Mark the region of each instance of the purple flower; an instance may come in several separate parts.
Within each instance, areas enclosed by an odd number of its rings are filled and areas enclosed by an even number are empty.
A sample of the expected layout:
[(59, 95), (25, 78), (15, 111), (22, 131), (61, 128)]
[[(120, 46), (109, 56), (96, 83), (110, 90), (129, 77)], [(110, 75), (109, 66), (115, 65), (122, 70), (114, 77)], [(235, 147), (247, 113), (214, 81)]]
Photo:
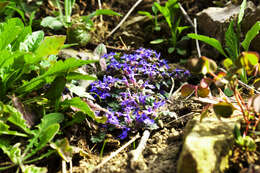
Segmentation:
[(128, 131), (130, 131), (130, 128), (124, 128), (123, 127), (122, 132), (118, 137), (122, 140), (126, 138), (128, 134)]

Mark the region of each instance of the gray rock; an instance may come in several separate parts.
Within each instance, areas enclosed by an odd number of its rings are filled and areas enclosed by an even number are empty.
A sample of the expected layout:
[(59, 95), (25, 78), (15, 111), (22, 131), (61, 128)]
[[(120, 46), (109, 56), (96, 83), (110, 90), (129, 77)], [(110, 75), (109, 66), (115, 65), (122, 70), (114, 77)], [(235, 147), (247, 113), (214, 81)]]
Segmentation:
[(239, 124), (240, 120), (238, 119), (226, 119), (220, 120), (215, 117), (208, 117), (204, 119), (201, 123), (198, 116), (188, 122), (185, 128), (184, 133), (184, 141), (182, 151), (179, 158), (177, 167), (178, 173), (221, 173), (228, 168), (228, 160), (229, 156), (232, 151), (232, 145), (234, 142), (233, 131), (235, 124)]
[[(230, 4), (225, 7), (210, 7), (206, 9), (205, 9), (197, 14), (198, 24), (199, 33), (205, 35), (215, 38), (221, 42), (223, 46), (224, 45), (225, 39), (224, 40), (225, 33), (228, 27), (231, 20), (238, 16), (240, 9), (240, 5), (239, 5)], [(246, 33), (256, 21), (259, 21), (260, 15), (259, 16), (260, 8), (256, 8), (256, 7), (253, 2), (249, 1), (248, 3), (247, 1), (247, 6), (245, 11), (245, 15), (242, 23), (243, 33)], [(219, 54), (216, 50), (212, 51), (212, 47), (210, 47), (206, 46), (205, 49), (202, 49), (202, 53), (206, 56), (213, 58), (216, 58)], [(260, 46), (254, 45), (256, 44), (260, 45), (259, 40), (257, 44), (255, 40), (254, 39), (254, 42), (252, 42), (252, 48), (257, 51), (260, 51)]]

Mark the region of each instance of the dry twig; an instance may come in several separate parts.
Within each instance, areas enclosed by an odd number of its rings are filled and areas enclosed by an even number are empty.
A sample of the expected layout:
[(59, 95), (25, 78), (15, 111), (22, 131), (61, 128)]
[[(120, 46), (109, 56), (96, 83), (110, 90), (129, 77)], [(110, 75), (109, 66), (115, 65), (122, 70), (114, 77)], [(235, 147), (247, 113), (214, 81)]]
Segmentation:
[(137, 135), (121, 147), (116, 151), (111, 153), (111, 155), (105, 159), (98, 165), (94, 168), (95, 169), (90, 172), (92, 173), (98, 170), (103, 166), (114, 157), (127, 147), (137, 139), (140, 137), (139, 132)]
[(121, 26), (132, 12), (136, 7), (137, 6), (142, 2), (142, 0), (138, 0), (131, 8), (128, 12), (116, 27), (109, 33), (107, 37), (109, 37)]
[(137, 166), (138, 168), (139, 162), (139, 158), (145, 148), (147, 141), (148, 140), (150, 135), (150, 131), (149, 130), (145, 130), (142, 137), (140, 142), (138, 146), (135, 150), (133, 150), (129, 153), (132, 157), (130, 161), (130, 165), (131, 169), (135, 170), (136, 168)]

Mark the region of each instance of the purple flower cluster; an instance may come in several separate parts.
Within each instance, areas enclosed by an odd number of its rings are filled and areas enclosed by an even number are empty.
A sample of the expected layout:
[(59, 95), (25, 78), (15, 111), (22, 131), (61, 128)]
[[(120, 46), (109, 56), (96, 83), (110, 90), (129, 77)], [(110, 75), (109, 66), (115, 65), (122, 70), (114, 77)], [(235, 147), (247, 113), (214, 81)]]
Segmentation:
[(181, 76), (189, 75), (187, 71), (178, 69), (174, 70), (174, 72), (169, 72), (169, 67), (166, 61), (160, 58), (161, 55), (152, 50), (140, 48), (133, 54), (127, 54), (121, 55), (118, 53), (112, 53), (103, 55), (107, 62), (107, 70), (106, 74), (103, 78), (103, 80), (92, 82), (90, 89), (90, 93), (94, 93), (94, 97), (99, 97), (102, 105), (107, 108), (108, 112), (99, 112), (101, 111), (94, 112), (98, 115), (104, 115), (108, 118), (107, 123), (108, 126), (112, 126), (118, 129), (122, 129), (122, 132), (119, 136), (120, 140), (126, 138), (129, 131), (147, 128), (153, 129), (157, 127), (155, 121), (158, 117), (158, 113), (165, 104), (166, 96), (163, 95), (164, 91), (161, 90), (162, 81), (171, 81), (170, 77), (177, 78)]

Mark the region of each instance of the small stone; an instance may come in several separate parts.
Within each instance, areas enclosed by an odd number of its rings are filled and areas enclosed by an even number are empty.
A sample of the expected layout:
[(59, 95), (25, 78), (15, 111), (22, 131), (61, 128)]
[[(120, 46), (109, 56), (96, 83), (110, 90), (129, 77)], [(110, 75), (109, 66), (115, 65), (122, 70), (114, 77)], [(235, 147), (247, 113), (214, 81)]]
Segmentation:
[(228, 158), (234, 142), (235, 140), (233, 135), (233, 131), (236, 124), (239, 125), (241, 119), (232, 119), (232, 118), (220, 120), (215, 117), (210, 117), (204, 118), (202, 122), (200, 122), (200, 117), (196, 117), (189, 121), (185, 128), (184, 133), (184, 141), (182, 151), (179, 158), (177, 168), (177, 173), (207, 173), (211, 172), (218, 173), (222, 173), (229, 167), (228, 162)]

